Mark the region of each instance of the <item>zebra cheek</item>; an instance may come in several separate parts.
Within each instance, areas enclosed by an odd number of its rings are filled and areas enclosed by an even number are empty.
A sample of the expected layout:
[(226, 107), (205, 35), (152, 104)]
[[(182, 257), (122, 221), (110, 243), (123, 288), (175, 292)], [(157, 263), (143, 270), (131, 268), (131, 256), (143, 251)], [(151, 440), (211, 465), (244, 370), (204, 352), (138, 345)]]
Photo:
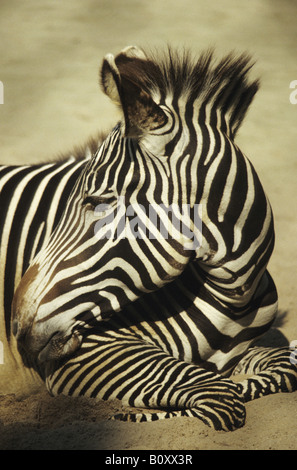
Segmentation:
[(39, 265), (35, 264), (27, 270), (20, 282), (17, 288), (13, 298), (12, 307), (12, 320), (18, 320), (25, 316), (32, 317), (34, 311), (27, 312), (28, 308), (33, 305), (30, 301), (28, 293), (33, 282), (36, 278), (38, 274), (39, 269)]

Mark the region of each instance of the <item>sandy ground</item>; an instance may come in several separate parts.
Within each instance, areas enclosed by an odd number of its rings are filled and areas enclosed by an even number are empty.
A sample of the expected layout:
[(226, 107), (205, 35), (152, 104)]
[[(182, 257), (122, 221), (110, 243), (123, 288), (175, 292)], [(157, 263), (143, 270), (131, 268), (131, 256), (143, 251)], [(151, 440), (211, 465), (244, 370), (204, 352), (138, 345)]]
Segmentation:
[[(100, 129), (108, 129), (118, 118), (117, 112), (98, 89), (98, 67), (105, 53), (118, 51), (129, 44), (160, 46), (166, 43), (190, 47), (196, 54), (211, 45), (216, 47), (219, 56), (231, 50), (251, 52), (257, 60), (254, 74), (261, 77), (262, 85), (239, 135), (238, 143), (254, 163), (274, 208), (277, 241), (270, 268), (279, 291), (280, 316), (275, 330), (266, 338), (273, 345), (280, 334), (289, 342), (297, 339), (297, 328), (295, 303), (297, 219), (296, 198), (297, 151), (296, 147), (297, 105), (290, 102), (290, 83), (297, 78), (297, 30), (296, 23), (297, 3), (291, 0), (230, 0), (206, 2), (202, 0), (84, 0), (50, 0), (36, 1), (2, 0), (0, 6), (0, 79), (4, 85), (4, 104), (0, 104), (1, 163), (19, 163), (43, 161), (82, 142)], [(133, 424), (107, 420), (122, 407), (120, 403), (105, 404), (91, 400), (61, 397), (53, 399), (42, 391), (35, 395), (21, 398), (12, 394), (0, 396), (0, 449), (253, 449), (297, 449), (297, 393), (271, 396), (247, 404), (247, 421), (245, 427), (232, 433), (214, 432), (195, 419), (180, 418), (152, 423)]]

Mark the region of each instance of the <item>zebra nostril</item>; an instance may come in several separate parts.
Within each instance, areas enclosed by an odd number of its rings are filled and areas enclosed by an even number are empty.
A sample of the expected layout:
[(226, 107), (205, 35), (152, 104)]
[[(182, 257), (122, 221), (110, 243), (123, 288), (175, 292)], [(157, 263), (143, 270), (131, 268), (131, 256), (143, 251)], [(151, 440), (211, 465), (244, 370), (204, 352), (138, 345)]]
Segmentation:
[(19, 325), (18, 320), (13, 320), (12, 327), (12, 332), (14, 336), (16, 336), (18, 332)]

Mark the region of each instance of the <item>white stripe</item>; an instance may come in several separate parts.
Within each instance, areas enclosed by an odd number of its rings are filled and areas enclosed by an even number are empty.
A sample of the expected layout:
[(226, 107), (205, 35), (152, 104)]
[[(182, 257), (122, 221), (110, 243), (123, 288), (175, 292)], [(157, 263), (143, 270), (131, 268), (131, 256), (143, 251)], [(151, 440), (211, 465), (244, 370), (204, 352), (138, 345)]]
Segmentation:
[(231, 199), (232, 195), (234, 182), (237, 174), (237, 158), (234, 147), (231, 143), (230, 145), (231, 153), (231, 163), (227, 178), (225, 184), (223, 193), (218, 211), (218, 221), (223, 223), (225, 215), (229, 205), (232, 201)]
[(242, 233), (244, 232), (244, 228), (245, 222), (248, 216), (251, 209), (252, 209), (255, 197), (255, 192), (253, 176), (251, 170), (251, 166), (245, 158), (246, 163), (247, 175), (247, 181), (246, 185), (247, 191), (244, 206), (241, 213), (236, 222), (234, 226), (234, 243), (232, 248), (232, 252), (235, 252), (238, 248), (240, 244), (242, 237)]

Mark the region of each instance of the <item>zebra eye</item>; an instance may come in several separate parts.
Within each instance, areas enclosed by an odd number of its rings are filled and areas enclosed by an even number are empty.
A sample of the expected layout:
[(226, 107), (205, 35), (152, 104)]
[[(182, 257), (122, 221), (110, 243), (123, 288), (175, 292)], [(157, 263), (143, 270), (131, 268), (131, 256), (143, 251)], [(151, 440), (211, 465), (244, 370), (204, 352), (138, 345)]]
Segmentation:
[(97, 196), (85, 196), (82, 204), (84, 205), (82, 206), (86, 206), (88, 205), (93, 207), (91, 208), (95, 208), (95, 207), (103, 202), (103, 199)]
[(108, 193), (100, 195), (89, 195), (85, 193), (82, 204), (84, 206), (89, 206), (93, 208), (95, 208), (100, 205), (113, 205), (116, 200), (116, 199), (113, 193)]

